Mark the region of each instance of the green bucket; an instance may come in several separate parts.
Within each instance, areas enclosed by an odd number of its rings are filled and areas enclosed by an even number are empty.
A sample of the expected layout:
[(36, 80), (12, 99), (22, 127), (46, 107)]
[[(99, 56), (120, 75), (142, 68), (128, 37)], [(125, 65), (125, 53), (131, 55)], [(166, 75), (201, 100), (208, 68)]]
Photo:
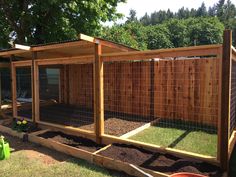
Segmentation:
[(10, 156), (10, 150), (9, 143), (8, 143), (4, 141), (4, 137), (2, 135), (0, 138), (0, 160), (4, 160), (9, 158)]

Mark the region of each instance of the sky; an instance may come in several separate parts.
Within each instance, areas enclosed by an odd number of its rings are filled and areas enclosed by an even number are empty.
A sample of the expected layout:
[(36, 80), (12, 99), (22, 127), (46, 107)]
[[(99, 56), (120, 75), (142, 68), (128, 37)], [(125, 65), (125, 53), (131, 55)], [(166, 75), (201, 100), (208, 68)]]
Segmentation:
[[(168, 10), (168, 7), (171, 11), (175, 12), (180, 8), (184, 6), (185, 7), (190, 9), (192, 8), (196, 8), (200, 7), (203, 1), (204, 1), (205, 4), (207, 8), (218, 2), (219, 0), (127, 0), (127, 2), (125, 3), (119, 3), (118, 8), (117, 6), (117, 11), (125, 15), (125, 17), (129, 16), (129, 12), (131, 8), (132, 9), (136, 10), (137, 16), (139, 18), (143, 16), (146, 12), (149, 14), (155, 11), (164, 10)], [(121, 23), (125, 21), (127, 19), (125, 18), (122, 20), (118, 20), (117, 23)], [(230, 0), (234, 3), (235, 0)]]

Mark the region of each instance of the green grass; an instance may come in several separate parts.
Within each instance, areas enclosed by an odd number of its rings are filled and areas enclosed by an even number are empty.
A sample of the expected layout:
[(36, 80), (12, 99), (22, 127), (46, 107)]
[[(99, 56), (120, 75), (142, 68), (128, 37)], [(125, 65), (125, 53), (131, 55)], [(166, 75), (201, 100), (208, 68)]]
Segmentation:
[(72, 158), (66, 161), (53, 164), (49, 165), (42, 162), (33, 158), (28, 158), (25, 153), (24, 151), (19, 151), (12, 154), (10, 159), (2, 161), (0, 161), (0, 177), (56, 177), (92, 177), (102, 177), (119, 176), (123, 176), (119, 173), (111, 172), (103, 168), (90, 164), (85, 161)]
[(205, 133), (207, 132), (199, 131), (189, 131), (181, 129), (175, 128), (167, 128), (155, 126), (151, 126), (151, 127), (131, 137), (130, 138), (130, 139), (137, 140), (142, 142), (149, 143), (165, 147), (169, 147), (173, 148), (201, 154), (205, 155), (216, 156), (217, 150), (217, 134)]

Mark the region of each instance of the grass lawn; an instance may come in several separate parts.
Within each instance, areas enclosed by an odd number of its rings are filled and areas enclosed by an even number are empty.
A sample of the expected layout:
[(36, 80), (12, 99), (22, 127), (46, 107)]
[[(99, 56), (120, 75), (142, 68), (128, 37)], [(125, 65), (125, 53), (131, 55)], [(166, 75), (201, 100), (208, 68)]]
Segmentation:
[[(128, 175), (121, 173), (105, 169), (89, 163), (83, 160), (76, 159), (72, 157), (46, 148), (35, 144), (24, 142), (23, 144), (22, 140), (6, 135), (4, 135), (10, 143), (10, 147), (14, 149), (11, 155), (10, 159), (6, 160), (0, 161), (0, 177), (107, 177), (114, 176), (118, 177), (120, 176), (124, 176), (128, 177)], [(0, 135), (2, 134), (0, 131)]]
[(130, 138), (130, 139), (137, 140), (142, 142), (154, 144), (159, 145), (165, 147), (169, 147), (187, 151), (201, 154), (206, 155), (216, 156), (217, 152), (217, 134), (205, 133), (207, 132), (199, 131), (191, 131), (175, 128), (161, 127), (155, 126), (151, 126), (151, 127), (131, 137)]

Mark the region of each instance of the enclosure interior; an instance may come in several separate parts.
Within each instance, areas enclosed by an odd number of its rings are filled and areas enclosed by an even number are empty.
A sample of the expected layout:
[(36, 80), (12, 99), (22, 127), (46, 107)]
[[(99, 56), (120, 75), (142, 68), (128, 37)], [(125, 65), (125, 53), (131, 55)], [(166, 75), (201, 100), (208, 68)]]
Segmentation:
[(31, 67), (29, 66), (27, 67), (16, 67), (15, 70), (16, 76), (15, 74), (16, 84), (16, 90), (17, 114), (16, 116), (18, 117), (32, 119), (32, 93), (31, 74)]
[[(219, 94), (219, 58), (213, 57), (181, 57), (177, 58), (171, 58), (165, 59), (159, 58), (153, 59), (110, 62), (104, 62), (104, 106), (106, 118), (105, 125), (105, 133), (111, 135), (119, 136), (138, 128), (148, 126), (144, 130), (130, 137), (131, 139), (164, 147), (168, 147), (206, 155), (217, 156), (217, 141)], [(117, 125), (111, 130), (110, 124)]]
[(63, 125), (64, 125), (91, 131), (94, 131), (93, 96), (93, 64), (70, 64), (68, 65), (59, 65), (39, 66), (39, 86), (40, 110), (39, 108), (40, 121)]

